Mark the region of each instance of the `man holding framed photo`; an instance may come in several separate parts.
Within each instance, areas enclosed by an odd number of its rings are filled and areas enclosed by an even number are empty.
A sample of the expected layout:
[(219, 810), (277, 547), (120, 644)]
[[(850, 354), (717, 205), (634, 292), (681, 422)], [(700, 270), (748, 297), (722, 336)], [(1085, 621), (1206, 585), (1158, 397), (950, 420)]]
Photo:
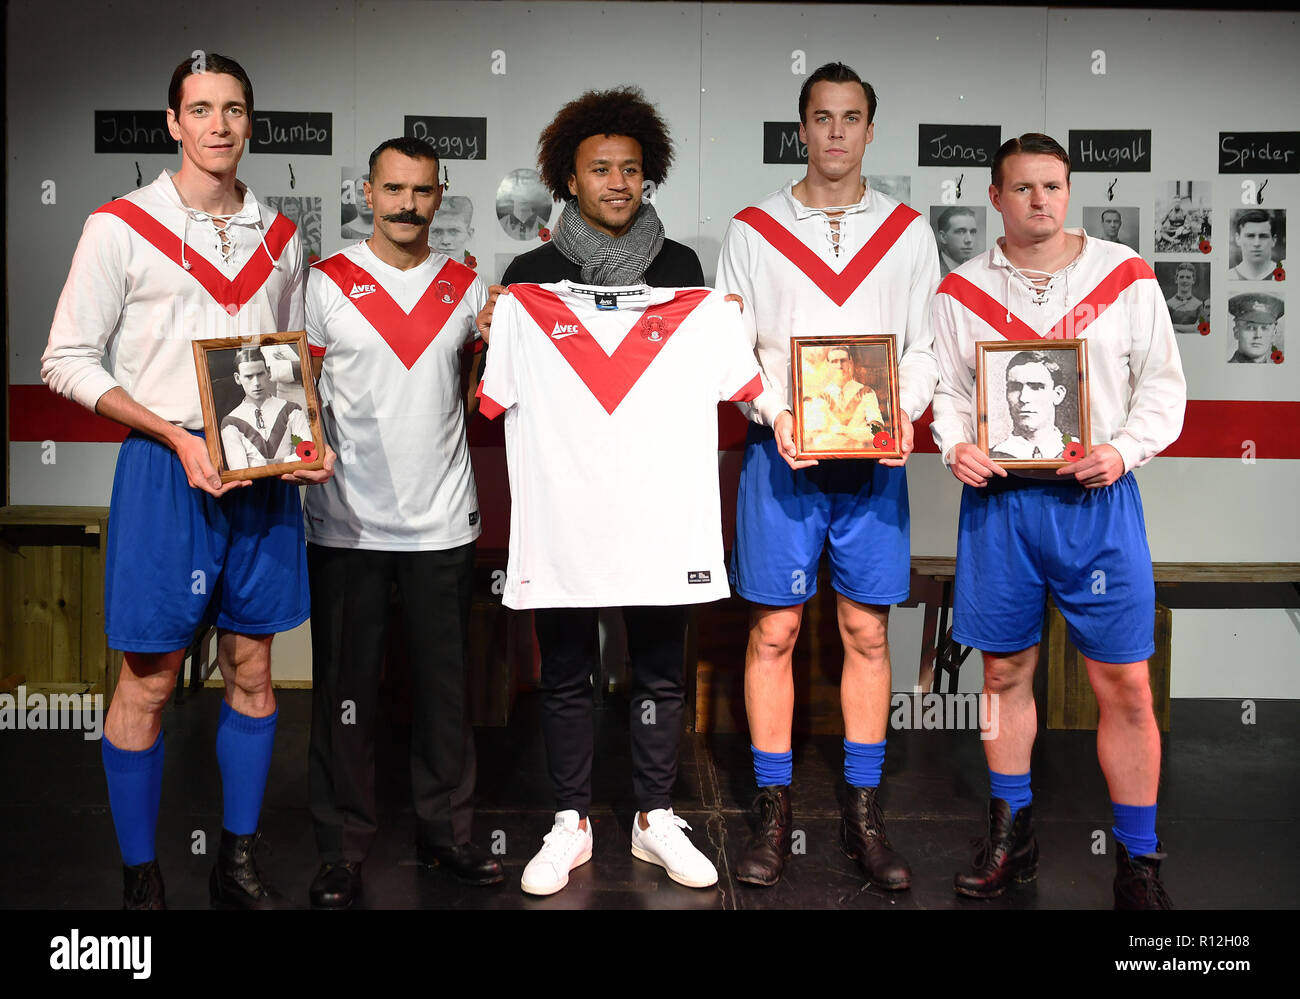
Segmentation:
[[(733, 218), (724, 239), (717, 274), (718, 288), (742, 295), (747, 305), (743, 318), (768, 388), (747, 410), (751, 421), (739, 486), (732, 577), (733, 587), (753, 605), (746, 659), (745, 694), (756, 780), (758, 825), (736, 868), (740, 881), (768, 886), (778, 883), (790, 852), (794, 683), (791, 657), (807, 600), (815, 594), (821, 553), (828, 545), (845, 657), (841, 693), (845, 727), (845, 779), (848, 786), (842, 825), (842, 846), (872, 884), (892, 890), (910, 887), (910, 865), (889, 845), (877, 793), (882, 775), (891, 683), (887, 636), (889, 606), (907, 598), (910, 579), (909, 513), (904, 465), (912, 448), (912, 423), (930, 402), (937, 375), (929, 325), (929, 301), (940, 277), (935, 238), (920, 213), (869, 188), (861, 173), (864, 151), (874, 136), (875, 90), (843, 63), (830, 63), (810, 74), (799, 93), (800, 139), (809, 149), (806, 175)], [(873, 460), (798, 461), (789, 377), (793, 336), (892, 333), (897, 341), (901, 458)]]
[(1021, 351), (1008, 360), (1005, 376), (1005, 396), (1012, 425), (1011, 433), (1003, 440), (990, 446), (990, 457), (996, 459), (1052, 460), (1061, 457), (1064, 451), (1064, 441), (1056, 420), (1057, 409), (1066, 398), (1067, 390), (1061, 365), (1049, 355), (1040, 351)]
[(256, 481), (221, 482), (202, 435), (203, 416), (191, 341), (302, 328), (302, 251), (295, 225), (260, 204), (235, 173), (250, 133), (254, 94), (246, 72), (234, 60), (201, 51), (176, 66), (169, 86), (167, 123), (183, 154), (180, 169), (94, 212), (85, 227), (59, 301), (41, 369), (51, 389), (131, 429), (119, 453), (113, 488), (106, 559), (105, 617), (109, 646), (124, 650), (122, 670), (106, 720), (102, 749), (111, 809), (124, 864), (124, 903), (127, 908), (165, 908), (164, 887), (154, 848), (164, 760), (160, 718), (196, 630), (214, 621), (218, 628), (218, 661), (226, 687), (216, 738), (224, 804), (219, 855), (210, 880), (210, 900), (216, 907), (269, 908), (278, 903), (255, 866), (253, 851), (277, 719), (269, 652), (274, 635), (306, 620), (309, 608), (301, 510), (296, 486), (329, 480), (335, 456), (327, 451), (323, 467)]
[[(1037, 720), (1032, 685), (1046, 592), (1050, 592), (1067, 620), (1071, 640), (1083, 655), (1100, 710), (1097, 750), (1113, 803), (1117, 861), (1114, 891), (1116, 908), (1169, 908), (1159, 877), (1160, 848), (1154, 831), (1161, 742), (1152, 707), (1147, 661), (1154, 650), (1154, 585), (1140, 498), (1132, 472), (1174, 441), (1181, 429), (1187, 391), (1168, 311), (1151, 268), (1128, 247), (1063, 228), (1069, 201), (1070, 157), (1052, 137), (1032, 132), (1004, 143), (993, 160), (990, 200), (1003, 217), (1005, 236), (991, 252), (964, 265), (944, 279), (934, 300), (933, 321), (941, 377), (934, 401), (933, 434), (945, 462), (964, 485), (958, 538), (953, 640), (983, 650), (986, 697), (997, 697), (1000, 722), (996, 736), (984, 742), (991, 783), (988, 835), (972, 869), (955, 876), (957, 893), (985, 899), (1036, 876), (1038, 851), (1032, 828), (1030, 765)], [(1074, 337), (1088, 339), (1091, 455), (1057, 469), (1053, 480), (1012, 476), (976, 445), (979, 418), (974, 370), (977, 340), (1039, 341)]]

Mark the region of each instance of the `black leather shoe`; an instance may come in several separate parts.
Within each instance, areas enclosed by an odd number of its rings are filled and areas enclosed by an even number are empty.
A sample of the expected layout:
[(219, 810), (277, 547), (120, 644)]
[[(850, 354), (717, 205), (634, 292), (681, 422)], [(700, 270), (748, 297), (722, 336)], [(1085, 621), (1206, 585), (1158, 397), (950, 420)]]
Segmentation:
[(736, 868), (736, 877), (742, 882), (764, 886), (775, 885), (780, 879), (791, 850), (792, 818), (790, 787), (786, 785), (761, 787), (751, 807), (758, 812), (758, 821), (755, 831), (747, 843)]
[(1002, 894), (1011, 883), (1029, 883), (1037, 877), (1038, 847), (1032, 829), (1032, 804), (1021, 808), (1012, 820), (1010, 806), (1003, 799), (991, 799), (989, 806), (989, 833), (980, 846), (971, 871), (956, 873), (953, 887), (959, 895), (977, 898), (991, 898)]
[(310, 886), (309, 895), (312, 909), (349, 909), (361, 891), (361, 862), (339, 862), (323, 863)]
[(476, 886), (485, 886), (499, 883), (505, 879), (501, 863), (485, 849), (470, 842), (453, 846), (439, 846), (417, 843), (417, 858), (420, 864), (431, 867), (441, 867), (449, 871), (464, 883)]
[(849, 858), (855, 860), (867, 881), (879, 888), (890, 890), (903, 890), (910, 887), (911, 871), (907, 861), (891, 847), (885, 832), (883, 815), (877, 797), (877, 789), (849, 786), (842, 815), (841, 848)]
[(210, 878), (210, 898), (212, 907), (220, 909), (273, 909), (294, 908), (288, 899), (271, 889), (265, 882), (255, 863), (254, 850), (259, 835), (237, 836), (223, 828), (217, 864), (213, 868)]
[(1145, 856), (1131, 857), (1123, 843), (1117, 843), (1117, 871), (1114, 883), (1114, 909), (1119, 910), (1168, 910), (1174, 908), (1159, 878), (1160, 861), (1166, 857), (1157, 843), (1157, 853)]
[(144, 864), (133, 866), (123, 865), (124, 885), (123, 910), (166, 910), (164, 886), (159, 867), (155, 859)]

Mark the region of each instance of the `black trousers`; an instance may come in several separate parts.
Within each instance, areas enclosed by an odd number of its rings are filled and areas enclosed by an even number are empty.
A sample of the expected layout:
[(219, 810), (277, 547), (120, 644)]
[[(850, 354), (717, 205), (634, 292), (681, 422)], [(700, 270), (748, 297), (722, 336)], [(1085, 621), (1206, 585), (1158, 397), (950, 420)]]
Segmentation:
[(427, 845), (455, 845), (470, 841), (475, 765), (474, 745), (466, 701), (467, 641), (475, 547), (473, 543), (446, 551), (392, 552), (307, 546), (312, 605), (313, 707), (309, 754), (309, 798), (318, 849), (324, 861), (363, 861), (378, 829), (375, 782), (375, 730), (380, 720), (379, 683), (386, 643), (391, 587), (395, 582), (401, 603), (398, 616), (411, 664), (413, 698), (410, 769), (418, 838)]
[[(687, 608), (683, 606), (622, 607), (632, 671), (629, 705), (634, 797), (639, 811), (670, 807), (682, 731), (685, 699), (683, 671)], [(584, 817), (590, 811), (593, 746), (593, 692), (590, 680), (600, 661), (596, 609), (551, 608), (534, 610), (535, 629), (541, 655), (542, 727), (557, 810), (575, 809)]]

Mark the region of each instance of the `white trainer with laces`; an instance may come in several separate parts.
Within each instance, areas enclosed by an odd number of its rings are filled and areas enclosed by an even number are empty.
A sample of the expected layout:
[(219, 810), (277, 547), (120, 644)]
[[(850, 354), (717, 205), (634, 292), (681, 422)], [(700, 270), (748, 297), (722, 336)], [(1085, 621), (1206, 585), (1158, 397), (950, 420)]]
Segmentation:
[(634, 817), (630, 851), (636, 858), (663, 867), (674, 881), (689, 887), (704, 888), (716, 884), (718, 877), (715, 867), (690, 841), (682, 830), (691, 828), (684, 819), (676, 816), (671, 808), (653, 810), (646, 814), (648, 829), (641, 829), (639, 813)]
[(529, 861), (522, 874), (521, 885), (523, 892), (535, 895), (551, 895), (567, 886), (570, 871), (590, 860), (594, 841), (589, 820), (587, 830), (579, 827), (580, 818), (576, 809), (556, 812), (554, 827), (544, 838), (541, 850)]

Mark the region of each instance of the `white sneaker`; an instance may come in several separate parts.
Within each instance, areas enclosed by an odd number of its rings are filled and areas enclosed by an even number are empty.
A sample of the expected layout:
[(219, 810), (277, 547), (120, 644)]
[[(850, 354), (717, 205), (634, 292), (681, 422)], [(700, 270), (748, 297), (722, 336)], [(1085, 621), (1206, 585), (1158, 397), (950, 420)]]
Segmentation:
[(591, 860), (593, 841), (590, 819), (586, 830), (579, 828), (579, 815), (575, 809), (556, 812), (554, 828), (544, 837), (542, 849), (529, 861), (522, 874), (521, 885), (523, 892), (535, 895), (548, 895), (558, 892), (567, 885), (570, 871)]
[(714, 885), (719, 880), (715, 867), (690, 841), (681, 830), (692, 828), (670, 808), (653, 810), (646, 814), (648, 829), (641, 829), (639, 813), (634, 817), (631, 844), (632, 855), (644, 861), (662, 866), (673, 880), (688, 887), (702, 888)]

